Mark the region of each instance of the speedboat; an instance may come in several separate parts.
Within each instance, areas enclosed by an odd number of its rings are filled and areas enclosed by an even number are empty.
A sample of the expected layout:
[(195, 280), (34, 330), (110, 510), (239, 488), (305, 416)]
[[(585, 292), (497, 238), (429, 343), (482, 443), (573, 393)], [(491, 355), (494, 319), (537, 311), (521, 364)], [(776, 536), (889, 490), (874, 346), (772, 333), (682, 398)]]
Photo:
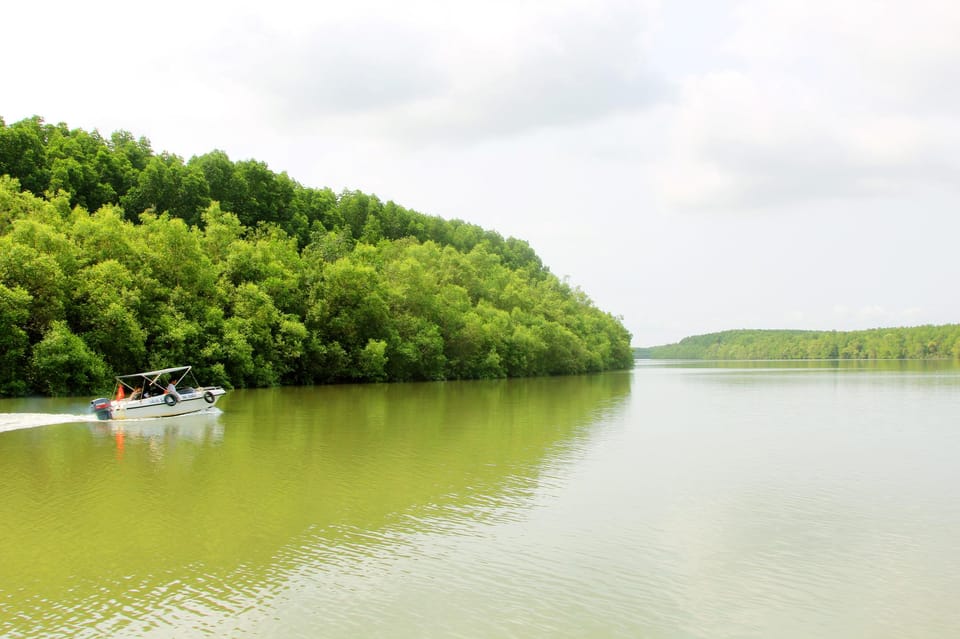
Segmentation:
[(198, 386), (190, 365), (118, 376), (114, 398), (98, 398), (91, 401), (91, 408), (100, 420), (114, 420), (167, 417), (203, 411), (213, 407), (226, 392), (221, 386)]

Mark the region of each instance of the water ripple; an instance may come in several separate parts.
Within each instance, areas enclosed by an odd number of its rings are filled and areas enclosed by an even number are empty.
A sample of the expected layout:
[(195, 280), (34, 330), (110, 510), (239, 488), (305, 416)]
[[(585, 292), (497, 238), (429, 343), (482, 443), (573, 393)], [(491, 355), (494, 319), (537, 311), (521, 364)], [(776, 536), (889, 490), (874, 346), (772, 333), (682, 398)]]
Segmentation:
[(79, 422), (95, 422), (99, 420), (94, 414), (42, 413), (0, 413), (0, 432), (6, 432), (52, 425)]

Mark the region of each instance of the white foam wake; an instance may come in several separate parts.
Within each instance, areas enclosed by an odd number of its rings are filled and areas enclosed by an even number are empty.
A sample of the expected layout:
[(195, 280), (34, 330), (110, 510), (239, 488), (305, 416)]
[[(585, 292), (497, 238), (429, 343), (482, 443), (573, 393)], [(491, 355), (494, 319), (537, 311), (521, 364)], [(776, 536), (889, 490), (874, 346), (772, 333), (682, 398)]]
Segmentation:
[(0, 413), (0, 432), (4, 432), (49, 425), (78, 422), (86, 422), (97, 421), (97, 416), (93, 414), (85, 414), (81, 415), (71, 414), (27, 413)]

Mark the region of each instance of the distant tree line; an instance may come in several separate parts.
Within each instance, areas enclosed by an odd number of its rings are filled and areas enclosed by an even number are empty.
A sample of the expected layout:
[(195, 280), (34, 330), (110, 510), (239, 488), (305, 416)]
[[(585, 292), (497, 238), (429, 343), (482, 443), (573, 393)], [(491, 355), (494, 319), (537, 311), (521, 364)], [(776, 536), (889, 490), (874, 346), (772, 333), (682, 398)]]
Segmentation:
[(219, 150), (184, 161), (168, 153), (154, 154), (148, 141), (120, 131), (108, 138), (33, 117), (8, 126), (0, 119), (0, 369), (0, 395), (88, 393), (108, 387), (113, 374), (190, 363), (205, 382), (239, 387), (362, 381), (434, 380), (568, 374), (627, 368), (633, 363), (629, 335), (619, 319), (597, 309), (585, 293), (553, 276), (526, 242), (460, 221), (424, 215), (360, 192), (308, 188), (254, 160), (234, 162)]
[(634, 356), (657, 359), (912, 359), (960, 359), (960, 323), (951, 325), (886, 328), (855, 331), (734, 330), (688, 337), (675, 344), (636, 349)]

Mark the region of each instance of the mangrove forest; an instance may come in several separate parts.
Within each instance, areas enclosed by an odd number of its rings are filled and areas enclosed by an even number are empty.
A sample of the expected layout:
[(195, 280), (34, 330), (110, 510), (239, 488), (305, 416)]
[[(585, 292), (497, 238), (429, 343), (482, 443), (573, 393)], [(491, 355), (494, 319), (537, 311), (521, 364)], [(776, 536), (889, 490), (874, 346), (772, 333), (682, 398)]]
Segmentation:
[(886, 328), (852, 331), (756, 330), (733, 330), (688, 337), (675, 344), (636, 349), (636, 357), (656, 359), (757, 360), (792, 359), (960, 359), (960, 324)]
[(422, 214), (362, 192), (307, 187), (255, 160), (233, 161), (221, 150), (185, 159), (170, 153), (154, 153), (148, 140), (120, 130), (109, 137), (34, 117), (8, 125), (0, 118), (0, 396), (85, 394), (109, 388), (114, 374), (191, 363), (204, 383), (240, 387), (329, 383), (468, 379), (571, 374), (630, 368), (633, 358), (629, 336), (620, 319), (598, 309), (584, 292), (553, 275), (527, 243), (459, 220)]

